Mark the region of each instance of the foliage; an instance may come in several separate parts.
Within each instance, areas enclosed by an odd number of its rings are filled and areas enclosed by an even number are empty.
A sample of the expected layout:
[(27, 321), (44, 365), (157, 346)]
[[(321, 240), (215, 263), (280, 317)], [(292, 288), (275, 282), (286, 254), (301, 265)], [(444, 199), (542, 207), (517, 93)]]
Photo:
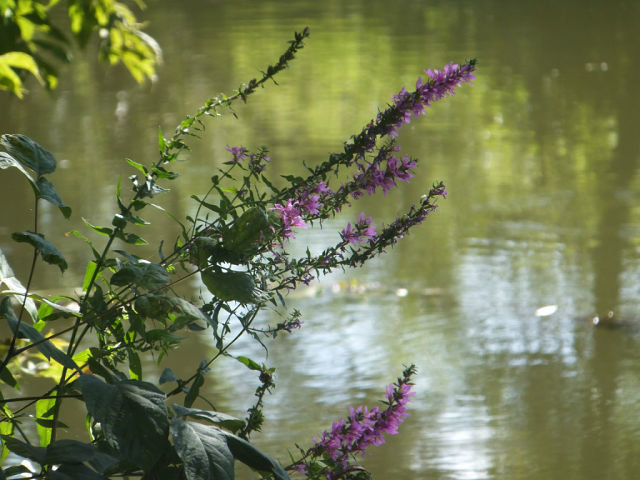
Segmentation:
[[(58, 81), (57, 63), (69, 63), (72, 57), (71, 43), (65, 31), (53, 22), (61, 0), (51, 0), (45, 3), (34, 0), (0, 0), (0, 89), (7, 90), (22, 99), (25, 92), (24, 80), (30, 73), (42, 85), (49, 89), (55, 88)], [(97, 33), (99, 58), (113, 65), (122, 62), (137, 82), (141, 83), (154, 75), (155, 67), (161, 56), (160, 48), (154, 39), (142, 31), (133, 11), (123, 3), (115, 0), (66, 0), (66, 7), (71, 35), (80, 47), (85, 47), (93, 36)], [(139, 6), (145, 6), (141, 1), (136, 1)]]
[[(293, 471), (311, 478), (364, 478), (368, 475), (354, 456), (384, 441), (384, 434), (394, 434), (405, 417), (415, 368), (407, 367), (397, 382), (388, 386), (383, 407), (351, 409), (349, 418), (337, 422), (310, 448), (299, 447), (286, 467), (248, 442), (252, 433), (262, 428), (264, 397), (275, 388), (274, 369), (243, 356), (233, 356), (231, 347), (245, 333), (264, 346), (266, 339), (301, 327), (299, 311), (285, 312), (277, 325), (267, 325), (258, 312), (284, 305), (286, 292), (334, 270), (359, 266), (387, 250), (436, 209), (436, 201), (447, 194), (442, 183), (434, 184), (417, 203), (379, 232), (365, 213), (342, 230), (339, 241), (319, 254), (293, 258), (287, 249), (297, 230), (333, 217), (363, 194), (393, 188), (398, 180), (409, 181), (418, 163), (407, 156), (398, 159), (397, 130), (414, 116), (425, 113), (424, 107), (472, 79), (475, 62), (447, 66), (441, 71), (427, 71), (428, 78), (409, 93), (403, 88), (390, 105), (324, 162), (308, 169), (306, 177), (286, 176), (284, 188), (265, 175), (270, 159), (266, 148), (227, 147), (230, 157), (212, 177), (209, 191), (202, 197), (194, 195), (197, 211), (183, 223), (170, 216), (180, 232), (169, 252), (151, 260), (138, 255), (131, 249), (148, 242), (129, 229), (149, 224), (141, 215), (178, 175), (169, 168), (188, 147), (186, 140), (204, 134), (204, 117), (216, 117), (247, 98), (289, 65), (310, 32), (302, 30), (275, 64), (267, 67), (262, 76), (238, 88), (230, 97), (220, 93), (179, 124), (172, 138), (159, 134), (159, 159), (149, 166), (131, 160), (131, 194), (125, 199), (119, 182), (116, 191), (117, 210), (110, 225), (85, 224), (96, 234), (108, 237), (101, 251), (80, 231), (70, 232), (88, 245), (89, 255), (80, 297), (43, 297), (31, 292), (33, 269), (38, 257), (64, 272), (69, 265), (54, 244), (38, 231), (38, 205), (41, 200), (55, 204), (66, 218), (72, 214), (46, 176), (56, 169), (56, 157), (30, 138), (16, 133), (1, 136), (0, 168), (17, 168), (26, 176), (35, 194), (33, 231), (14, 233), (13, 240), (30, 244), (34, 250), (31, 272), (25, 286), (15, 275), (0, 250), (0, 316), (14, 332), (0, 365), (0, 381), (18, 391), (25, 357), (37, 357), (52, 368), (45, 369), (56, 384), (35, 397), (1, 398), (0, 431), (3, 458), (9, 452), (29, 460), (38, 467), (12, 466), (0, 470), (3, 479), (26, 473), (30, 478), (101, 479), (121, 476), (151, 479), (234, 479), (234, 461), (241, 461), (264, 478), (287, 479)], [(261, 381), (245, 420), (215, 410), (201, 391), (221, 357), (235, 358)], [(156, 385), (144, 380), (141, 356), (154, 352), (159, 359), (181, 344), (177, 332), (211, 335), (215, 353), (197, 362), (191, 376), (182, 379), (167, 367)], [(65, 427), (60, 414), (60, 404), (72, 398), (82, 403), (87, 416), (88, 442), (57, 438)], [(174, 286), (198, 274), (209, 295), (197, 301), (179, 296)], [(211, 411), (193, 407), (196, 402), (211, 406)], [(351, 180), (335, 186), (346, 175)]]

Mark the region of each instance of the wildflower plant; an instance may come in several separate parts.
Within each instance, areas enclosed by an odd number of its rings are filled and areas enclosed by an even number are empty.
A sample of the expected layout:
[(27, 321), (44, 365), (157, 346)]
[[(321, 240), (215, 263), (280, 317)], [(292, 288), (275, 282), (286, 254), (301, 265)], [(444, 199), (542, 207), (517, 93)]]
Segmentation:
[[(38, 356), (50, 365), (55, 384), (35, 397), (8, 396), (3, 388), (0, 418), (1, 458), (11, 452), (33, 463), (2, 468), (0, 476), (63, 479), (127, 477), (174, 479), (234, 478), (234, 461), (243, 462), (264, 478), (288, 479), (291, 473), (319, 479), (363, 478), (369, 474), (356, 463), (367, 447), (383, 444), (385, 434), (397, 434), (399, 424), (406, 418), (415, 368), (411, 366), (386, 390), (383, 406), (350, 408), (349, 416), (339, 421), (307, 447), (299, 447), (284, 464), (251, 445), (250, 435), (264, 427), (263, 404), (275, 385), (274, 368), (233, 353), (233, 344), (247, 334), (264, 346), (267, 339), (302, 328), (301, 312), (285, 310), (278, 322), (271, 325), (258, 313), (267, 308), (286, 307), (286, 293), (337, 269), (360, 266), (386, 251), (436, 209), (438, 199), (446, 195), (445, 185), (438, 182), (391, 224), (378, 226), (363, 211), (337, 235), (337, 241), (316, 255), (292, 256), (289, 247), (297, 231), (336, 216), (363, 195), (385, 192), (412, 178), (418, 161), (400, 153), (397, 131), (433, 102), (473, 79), (475, 61), (426, 71), (426, 80), (419, 79), (414, 91), (401, 90), (388, 106), (325, 161), (307, 169), (306, 176), (285, 176), (285, 187), (267, 176), (271, 159), (268, 149), (226, 145), (227, 156), (213, 175), (208, 193), (192, 196), (196, 204), (195, 214), (182, 222), (174, 218), (179, 234), (169, 251), (158, 248), (158, 258), (143, 258), (132, 249), (147, 242), (129, 228), (148, 224), (142, 214), (178, 175), (170, 167), (188, 147), (187, 140), (205, 134), (205, 118), (220, 116), (239, 100), (245, 101), (290, 64), (310, 33), (306, 27), (273, 65), (228, 96), (222, 94), (209, 100), (196, 112), (182, 121), (171, 138), (159, 133), (159, 158), (149, 166), (127, 159), (135, 173), (129, 178), (131, 190), (126, 196), (119, 181), (116, 190), (116, 210), (110, 225), (100, 226), (85, 222), (89, 231), (108, 239), (100, 251), (82, 231), (69, 232), (87, 244), (89, 256), (79, 297), (43, 297), (31, 291), (33, 267), (25, 286), (13, 273), (5, 256), (0, 252), (0, 316), (14, 332), (0, 362), (0, 380), (5, 386), (19, 390), (19, 366), (27, 355)], [(1, 136), (0, 168), (19, 168), (32, 186), (35, 196), (35, 220), (33, 230), (13, 234), (13, 239), (33, 246), (33, 266), (39, 257), (64, 272), (69, 266), (60, 251), (38, 229), (38, 202), (52, 202), (67, 219), (72, 213), (46, 176), (56, 169), (55, 157), (32, 139), (18, 133)], [(260, 384), (244, 419), (216, 410), (202, 392), (220, 358), (233, 358), (258, 377)], [(209, 336), (216, 351), (209, 357), (194, 361), (192, 375), (180, 377), (167, 367), (155, 385), (143, 373), (141, 357), (152, 353), (160, 360), (181, 344), (177, 333)], [(59, 406), (71, 399), (82, 402), (82, 415), (87, 415), (88, 442), (58, 438), (65, 427)], [(197, 274), (209, 294), (196, 300), (179, 296), (174, 287)], [(116, 240), (130, 249), (114, 248)], [(194, 408), (196, 402), (211, 409)]]

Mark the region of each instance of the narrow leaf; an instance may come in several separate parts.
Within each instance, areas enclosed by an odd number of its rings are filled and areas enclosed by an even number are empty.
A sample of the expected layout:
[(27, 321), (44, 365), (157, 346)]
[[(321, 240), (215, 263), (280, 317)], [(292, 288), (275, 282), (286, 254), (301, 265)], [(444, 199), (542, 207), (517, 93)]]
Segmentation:
[(237, 356), (239, 357), (235, 357), (235, 358), (246, 366), (251, 370), (253, 370), (261, 372), (262, 368), (258, 363), (251, 359), (247, 357), (243, 356)]
[(184, 401), (184, 406), (188, 408), (192, 405), (199, 394), (200, 387), (204, 384), (204, 377), (199, 373), (194, 380), (188, 391)]
[(109, 236), (113, 234), (113, 229), (106, 227), (97, 226), (92, 224), (86, 220), (87, 219), (82, 218), (83, 222), (90, 228), (97, 233), (98, 233), (102, 235)]
[(6, 318), (11, 328), (15, 333), (19, 326), (19, 330), (18, 335), (27, 338), (37, 345), (38, 350), (48, 359), (52, 358), (62, 365), (73, 370), (79, 370), (78, 366), (70, 357), (60, 350), (51, 342), (45, 339), (41, 333), (33, 327), (23, 322), (18, 322), (14, 312), (10, 305), (9, 297), (5, 297), (0, 303), (0, 318)]
[(52, 425), (48, 425), (42, 420), (49, 420), (51, 423), (53, 419), (53, 413), (51, 409), (55, 404), (55, 398), (44, 398), (36, 401), (36, 425), (38, 434), (40, 438), (40, 446), (44, 447), (48, 446), (51, 440), (52, 430)]

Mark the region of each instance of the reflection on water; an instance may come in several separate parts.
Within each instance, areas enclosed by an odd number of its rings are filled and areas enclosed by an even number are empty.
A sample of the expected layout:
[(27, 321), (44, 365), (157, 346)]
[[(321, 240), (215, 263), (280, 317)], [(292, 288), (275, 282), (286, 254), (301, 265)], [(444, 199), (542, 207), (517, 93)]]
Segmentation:
[[(182, 177), (160, 203), (180, 218), (193, 210), (189, 194), (206, 191), (213, 165), (225, 159), (225, 144), (266, 145), (271, 149), (273, 175), (294, 172), (336, 150), (402, 86), (411, 86), (423, 68), (474, 56), (480, 58), (477, 82), (444, 103), (434, 105), (426, 119), (411, 123), (399, 138), (404, 151), (425, 161), (411, 185), (380, 199), (365, 198), (322, 230), (300, 232), (295, 247), (317, 249), (335, 240), (338, 230), (364, 210), (379, 224), (391, 221), (439, 178), (446, 182), (449, 195), (436, 216), (365, 270), (335, 275), (290, 296), (290, 304), (303, 312), (304, 329), (273, 341), (266, 363), (277, 368), (277, 389), (267, 404), (265, 432), (255, 438), (271, 453), (309, 442), (356, 403), (375, 404), (406, 363), (419, 367), (411, 415), (399, 434), (364, 460), (378, 478), (417, 479), (569, 479), (636, 478), (640, 473), (640, 386), (637, 330), (640, 263), (640, 179), (638, 175), (640, 97), (635, 86), (638, 67), (635, 50), (640, 4), (632, 1), (501, 2), (496, 0), (416, 1), (381, 1), (220, 2), (199, 0), (187, 11), (177, 2), (155, 1), (149, 9), (150, 31), (164, 47), (166, 63), (156, 84), (149, 88), (135, 87), (122, 71), (104, 69), (81, 54), (62, 77), (60, 90), (50, 95), (36, 89), (23, 103), (0, 97), (0, 131), (27, 133), (54, 152), (64, 167), (51, 178), (67, 203), (75, 207), (73, 221), (65, 222), (44, 207), (41, 224), (78, 272), (61, 279), (55, 269), (42, 268), (39, 289), (78, 285), (85, 256), (74, 239), (62, 237), (83, 216), (97, 224), (110, 222), (116, 177), (129, 175), (123, 156), (147, 163), (154, 158), (158, 124), (167, 131), (206, 99), (249, 78), (281, 51), (291, 32), (308, 24), (313, 34), (300, 56), (274, 87), (237, 110), (241, 120), (221, 118), (178, 167)], [(16, 202), (30, 191), (13, 172), (2, 171), (0, 181), (0, 208), (0, 244), (21, 276), (25, 275), (28, 250), (9, 241), (10, 232), (27, 229), (30, 205)], [(257, 380), (235, 372), (236, 362), (226, 361), (206, 385), (219, 408), (241, 415), (250, 404)], [(178, 358), (177, 374), (191, 371), (212, 348), (205, 334)], [(171, 243), (177, 234), (159, 214), (142, 236)], [(610, 329), (595, 329), (588, 318), (612, 310), (620, 321)], [(263, 361), (263, 348), (246, 339), (234, 351)], [(558, 310), (547, 316), (536, 316), (537, 309), (554, 304)], [(265, 314), (263, 321), (278, 322), (276, 314)]]

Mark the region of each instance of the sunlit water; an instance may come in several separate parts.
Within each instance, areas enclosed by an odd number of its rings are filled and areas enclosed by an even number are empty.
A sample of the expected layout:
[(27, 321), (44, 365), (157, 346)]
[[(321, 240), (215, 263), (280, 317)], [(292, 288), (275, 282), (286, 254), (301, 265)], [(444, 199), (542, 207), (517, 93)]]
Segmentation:
[[(323, 158), (363, 125), (401, 86), (411, 86), (424, 67), (479, 57), (476, 83), (432, 108), (427, 117), (411, 123), (399, 137), (404, 151), (421, 158), (420, 172), (411, 184), (388, 196), (364, 200), (320, 231), (299, 233), (294, 249), (319, 248), (336, 240), (338, 230), (364, 210), (380, 224), (391, 221), (422, 194), (434, 180), (445, 180), (449, 194), (437, 213), (395, 248), (363, 270), (337, 274), (289, 296), (290, 305), (303, 311), (303, 329), (269, 344), (269, 356), (253, 341), (240, 342), (235, 351), (277, 368), (276, 389), (267, 402), (265, 431), (254, 439), (285, 462), (285, 449), (309, 444), (354, 404), (374, 404), (407, 363), (419, 368), (410, 417), (398, 435), (364, 459), (377, 478), (420, 479), (571, 479), (636, 478), (640, 473), (640, 442), (637, 316), (640, 231), (637, 220), (640, 101), (635, 85), (638, 72), (636, 47), (639, 3), (628, 1), (503, 2), (461, 1), (193, 2), (187, 10), (178, 2), (153, 2), (147, 14), (150, 32), (164, 47), (165, 63), (154, 86), (138, 87), (120, 70), (100, 66), (82, 52), (64, 71), (59, 90), (51, 95), (34, 90), (24, 102), (0, 97), (0, 131), (27, 133), (52, 151), (62, 162), (52, 179), (67, 203), (74, 207), (74, 220), (65, 223), (54, 210), (42, 212), (42, 229), (58, 244), (75, 271), (61, 279), (55, 268), (39, 267), (38, 288), (46, 290), (79, 285), (87, 251), (63, 232), (81, 227), (81, 215), (96, 223), (108, 223), (114, 210), (113, 193), (117, 177), (131, 174), (122, 157), (149, 163), (154, 160), (158, 125), (168, 131), (211, 96), (252, 78), (284, 48), (293, 31), (310, 25), (313, 37), (279, 81), (238, 109), (239, 121), (228, 118), (209, 124), (207, 135), (177, 167), (182, 175), (162, 204), (180, 218), (194, 209), (188, 195), (205, 191), (214, 165), (225, 158), (225, 144), (270, 147), (274, 176)], [(19, 274), (27, 274), (27, 250), (9, 241), (10, 232), (31, 228), (29, 189), (14, 172), (0, 172), (0, 244)], [(241, 416), (251, 402), (257, 379), (226, 360), (205, 386), (219, 408)], [(191, 372), (210, 349), (207, 335), (192, 341), (187, 352), (176, 352), (177, 371)], [(179, 232), (159, 214), (143, 237), (171, 242)], [(620, 321), (614, 328), (594, 328), (589, 319), (598, 313), (604, 319), (610, 309)], [(276, 314), (266, 314), (263, 321), (278, 321)], [(546, 305), (549, 316), (536, 315)]]

